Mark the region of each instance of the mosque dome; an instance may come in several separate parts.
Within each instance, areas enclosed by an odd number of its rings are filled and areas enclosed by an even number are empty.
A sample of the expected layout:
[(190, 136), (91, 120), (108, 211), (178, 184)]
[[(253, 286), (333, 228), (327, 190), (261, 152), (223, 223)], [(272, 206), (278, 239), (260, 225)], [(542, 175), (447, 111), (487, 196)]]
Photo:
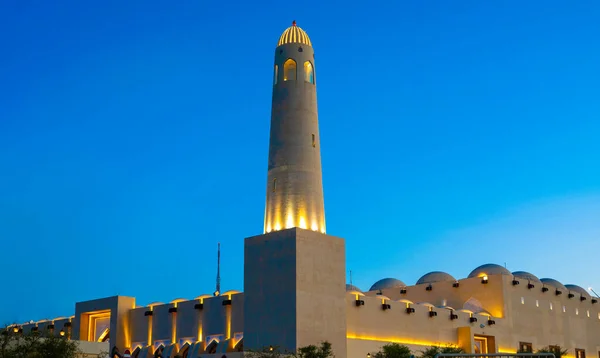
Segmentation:
[(486, 275), (496, 275), (500, 274), (505, 275), (512, 275), (511, 272), (504, 267), (496, 264), (485, 264), (480, 266), (475, 269), (469, 274), (468, 278), (479, 277)]
[(302, 44), (313, 47), (312, 46), (311, 42), (306, 32), (296, 25), (296, 21), (294, 20), (291, 26), (284, 31), (280, 38), (277, 46), (294, 43)]
[(586, 297), (586, 299), (591, 299), (591, 295), (583, 288), (577, 285), (572, 284), (568, 284), (564, 286), (569, 290), (573, 292), (579, 293), (582, 297)]
[(346, 289), (347, 293), (349, 291), (355, 291), (362, 292), (359, 288), (355, 286), (350, 284), (346, 284)]
[(397, 288), (406, 287), (405, 283), (397, 279), (393, 278), (385, 278), (380, 280), (373, 284), (369, 290), (370, 291), (385, 289), (393, 288)]
[(516, 271), (512, 273), (514, 277), (520, 278), (526, 280), (537, 282), (540, 282), (540, 279), (534, 275), (528, 272), (522, 271)]
[(456, 280), (454, 277), (447, 273), (439, 271), (434, 271), (426, 274), (419, 279), (416, 283), (417, 285), (422, 284), (440, 282), (444, 281), (455, 282)]
[(549, 278), (542, 278), (540, 281), (545, 285), (550, 286), (556, 289), (558, 289), (562, 291), (567, 291), (567, 289), (563, 284), (556, 280)]

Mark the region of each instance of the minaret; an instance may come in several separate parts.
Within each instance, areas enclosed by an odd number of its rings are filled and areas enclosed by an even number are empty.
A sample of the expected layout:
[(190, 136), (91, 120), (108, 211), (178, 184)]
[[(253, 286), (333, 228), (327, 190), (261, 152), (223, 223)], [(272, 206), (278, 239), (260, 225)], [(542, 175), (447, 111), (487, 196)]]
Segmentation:
[(294, 352), (300, 347), (319, 344), (324, 341), (330, 342), (336, 357), (346, 357), (347, 350), (345, 245), (343, 239), (326, 234), (324, 210), (316, 94), (316, 83), (313, 47), (306, 33), (294, 23), (282, 33), (275, 51), (275, 56), (265, 219), (263, 234), (246, 238), (244, 244), (244, 348), (250, 350), (262, 350), (272, 346), (284, 351)]
[(279, 40), (275, 53), (268, 169), (268, 174), (264, 228), (265, 233), (295, 227), (325, 233), (325, 221), (317, 105), (315, 68), (313, 47), (307, 34), (294, 21), (290, 27), (284, 31)]

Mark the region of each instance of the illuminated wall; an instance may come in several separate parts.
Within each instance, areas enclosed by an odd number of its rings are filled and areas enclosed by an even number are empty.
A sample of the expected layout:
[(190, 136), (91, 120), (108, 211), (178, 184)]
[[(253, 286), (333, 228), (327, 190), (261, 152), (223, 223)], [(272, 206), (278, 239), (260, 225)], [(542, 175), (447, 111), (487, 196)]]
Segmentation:
[[(518, 284), (513, 284), (513, 275), (489, 275), (487, 284), (483, 284), (481, 276), (459, 280), (459, 287), (453, 287), (453, 282), (440, 282), (430, 284), (424, 284), (404, 287), (405, 293), (401, 293), (401, 288), (384, 289), (381, 296), (375, 291), (363, 293), (356, 292), (346, 294), (349, 358), (362, 357), (377, 351), (387, 342), (395, 342), (408, 345), (416, 353), (432, 345), (452, 344), (461, 346), (468, 352), (472, 352), (475, 336), (488, 337), (489, 352), (516, 352), (520, 342), (531, 343), (534, 350), (550, 345), (558, 345), (569, 350), (569, 355), (574, 356), (576, 348), (585, 350), (588, 356), (598, 354), (600, 346), (600, 305), (592, 303), (591, 299), (582, 301), (576, 292), (570, 299), (567, 292), (557, 296), (554, 289), (543, 292), (541, 283), (534, 283), (534, 287), (528, 287), (529, 281), (517, 278)], [(480, 314), (474, 314), (461, 308), (469, 300), (478, 302), (485, 311)], [(383, 303), (390, 305), (390, 309), (383, 310)], [(358, 298), (364, 305), (355, 306)], [(455, 310), (436, 306), (452, 306)], [(414, 308), (414, 312), (407, 313), (407, 308)], [(456, 315), (455, 319), (450, 319), (451, 312)], [(430, 311), (435, 311), (437, 315), (431, 316)], [(495, 324), (489, 325), (490, 318)], [(473, 316), (477, 322), (470, 321)]]
[[(449, 306), (455, 308), (462, 308), (464, 303), (471, 298), (476, 299), (493, 317), (503, 317), (505, 309), (505, 299), (504, 284), (501, 276), (497, 275), (489, 275), (487, 284), (481, 284), (482, 279), (477, 277), (460, 280), (459, 287), (453, 287), (454, 282), (445, 281), (432, 283), (430, 291), (426, 289), (430, 284), (424, 284), (407, 287), (406, 293), (401, 293), (399, 289), (386, 289), (382, 290), (382, 294), (394, 300), (407, 299), (416, 302), (428, 302), (438, 306)], [(372, 291), (365, 294), (373, 297), (378, 292)]]
[[(132, 339), (131, 350), (149, 346), (152, 353), (161, 346), (167, 347), (175, 343), (174, 351), (181, 349), (186, 344), (191, 345), (198, 344), (193, 348), (202, 354), (209, 343), (206, 339), (215, 340), (229, 348), (233, 348), (232, 338), (234, 338), (234, 333), (238, 333), (238, 341), (243, 335), (243, 294), (236, 291), (228, 291), (217, 297), (206, 295), (200, 296), (192, 300), (185, 300), (179, 299), (169, 303), (154, 303), (148, 306), (135, 308), (130, 314)], [(150, 316), (148, 311), (153, 311)]]

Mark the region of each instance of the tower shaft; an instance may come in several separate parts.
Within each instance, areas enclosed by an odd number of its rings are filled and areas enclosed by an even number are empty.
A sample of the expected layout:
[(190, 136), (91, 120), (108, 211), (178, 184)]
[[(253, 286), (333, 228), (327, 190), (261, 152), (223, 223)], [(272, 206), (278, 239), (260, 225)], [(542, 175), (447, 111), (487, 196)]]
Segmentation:
[(283, 43), (276, 48), (275, 58), (268, 168), (268, 177), (264, 228), (265, 232), (277, 231), (287, 228), (297, 227), (325, 233), (325, 220), (319, 135), (313, 46), (301, 43)]

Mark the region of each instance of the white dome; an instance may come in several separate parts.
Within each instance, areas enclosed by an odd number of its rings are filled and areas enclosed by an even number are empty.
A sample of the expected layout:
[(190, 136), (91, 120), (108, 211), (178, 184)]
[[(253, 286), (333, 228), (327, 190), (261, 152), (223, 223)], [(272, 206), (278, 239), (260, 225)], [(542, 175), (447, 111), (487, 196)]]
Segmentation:
[(540, 279), (534, 275), (528, 272), (522, 271), (516, 271), (512, 273), (515, 277), (527, 280), (536, 282), (540, 282)]
[(347, 293), (349, 291), (355, 291), (362, 292), (359, 288), (355, 286), (350, 284), (346, 284), (346, 289)]
[(380, 280), (373, 284), (369, 290), (370, 291), (386, 289), (393, 288), (397, 288), (406, 287), (405, 283), (397, 279), (393, 278), (385, 278)]
[(587, 299), (591, 299), (591, 295), (583, 288), (577, 285), (572, 284), (568, 284), (564, 286), (569, 290), (573, 292), (579, 293), (581, 296), (586, 298)]
[(550, 286), (556, 289), (563, 291), (567, 291), (567, 289), (563, 284), (556, 280), (549, 278), (542, 278), (540, 281), (545, 285)]
[(456, 280), (454, 277), (447, 273), (439, 271), (434, 271), (426, 274), (419, 279), (416, 284), (418, 285), (421, 284), (440, 282), (447, 281), (451, 282), (455, 282)]
[(512, 275), (511, 272), (504, 267), (496, 264), (487, 264), (479, 266), (475, 269), (469, 274), (468, 278), (476, 277), (480, 277), (486, 275), (500, 275), (498, 274), (507, 275)]

